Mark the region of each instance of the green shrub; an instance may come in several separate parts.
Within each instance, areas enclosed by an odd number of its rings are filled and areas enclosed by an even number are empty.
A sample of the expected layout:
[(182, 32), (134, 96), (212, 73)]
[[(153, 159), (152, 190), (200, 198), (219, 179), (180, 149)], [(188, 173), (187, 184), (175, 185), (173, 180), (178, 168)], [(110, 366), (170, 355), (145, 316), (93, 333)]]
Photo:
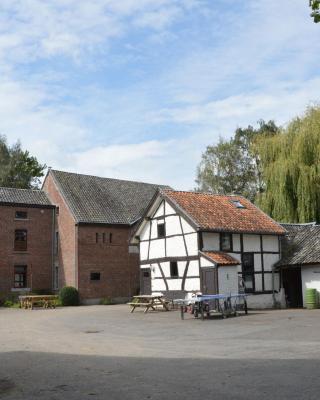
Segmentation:
[(78, 306), (79, 304), (79, 294), (77, 289), (73, 287), (69, 286), (66, 286), (61, 289), (59, 293), (59, 298), (63, 306)]
[(110, 305), (114, 304), (113, 300), (109, 297), (104, 297), (106, 298), (102, 298), (99, 303), (101, 305)]

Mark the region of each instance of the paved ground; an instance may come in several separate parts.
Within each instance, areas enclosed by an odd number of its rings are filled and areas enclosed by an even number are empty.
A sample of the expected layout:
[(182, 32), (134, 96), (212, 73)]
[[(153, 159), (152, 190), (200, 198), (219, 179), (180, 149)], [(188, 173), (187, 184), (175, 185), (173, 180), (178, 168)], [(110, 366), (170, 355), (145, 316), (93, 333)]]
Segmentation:
[(200, 400), (219, 399), (300, 399), (318, 399), (320, 391), (320, 310), (309, 311), (303, 310), (265, 311), (225, 320), (180, 320), (178, 312), (158, 312), (145, 315), (139, 311), (129, 315), (127, 306), (90, 306), (52, 310), (27, 310), (0, 309), (0, 398), (8, 400), (57, 399), (79, 400), (86, 399), (134, 400), (155, 399), (185, 399)]

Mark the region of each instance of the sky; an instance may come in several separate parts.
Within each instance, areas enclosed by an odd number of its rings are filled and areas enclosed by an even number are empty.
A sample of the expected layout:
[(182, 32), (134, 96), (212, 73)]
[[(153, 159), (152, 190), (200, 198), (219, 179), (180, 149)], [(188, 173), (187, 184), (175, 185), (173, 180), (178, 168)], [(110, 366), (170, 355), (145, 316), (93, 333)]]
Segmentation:
[(216, 144), (220, 137), (229, 139), (238, 126), (256, 125), (259, 119), (274, 120), (282, 126), (297, 115), (301, 115), (309, 105), (318, 104), (320, 93), (320, 24), (313, 24), (307, 0), (94, 0), (0, 0), (0, 133), (6, 136), (10, 145), (19, 139), (24, 147), (41, 162), (56, 169), (102, 176), (171, 185), (175, 189), (189, 190), (195, 187), (196, 168), (207, 145)]

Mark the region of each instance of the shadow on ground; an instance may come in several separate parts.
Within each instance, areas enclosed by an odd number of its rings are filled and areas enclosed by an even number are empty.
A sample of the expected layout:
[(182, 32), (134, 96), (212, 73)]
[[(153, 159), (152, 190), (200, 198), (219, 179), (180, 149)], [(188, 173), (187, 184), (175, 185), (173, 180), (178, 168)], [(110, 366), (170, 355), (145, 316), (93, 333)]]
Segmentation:
[(59, 399), (77, 400), (88, 399), (132, 400), (157, 399), (175, 400), (186, 399), (198, 400), (221, 399), (269, 399), (300, 399), (319, 399), (320, 384), (318, 376), (320, 360), (267, 360), (183, 359), (102, 357), (29, 352), (9, 352), (1, 354), (0, 365), (0, 398), (8, 400)]

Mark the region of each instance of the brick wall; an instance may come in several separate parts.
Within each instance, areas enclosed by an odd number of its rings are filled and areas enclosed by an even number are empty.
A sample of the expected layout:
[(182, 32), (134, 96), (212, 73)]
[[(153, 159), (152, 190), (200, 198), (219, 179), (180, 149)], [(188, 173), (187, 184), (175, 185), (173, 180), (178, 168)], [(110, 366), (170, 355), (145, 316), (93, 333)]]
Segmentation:
[(77, 231), (74, 219), (50, 173), (46, 177), (43, 188), (52, 203), (60, 209), (56, 214), (55, 228), (59, 233), (59, 241), (58, 245), (59, 249), (58, 253), (55, 257), (54, 263), (59, 269), (59, 287), (70, 286), (78, 287), (77, 270), (77, 239), (76, 241)]
[[(53, 218), (53, 209), (49, 208), (38, 208), (0, 205), (0, 297), (4, 297), (11, 292), (14, 286), (14, 265), (20, 265), (27, 266), (27, 287), (33, 290), (52, 290), (52, 270)], [(14, 251), (14, 234), (16, 229), (20, 229), (27, 230), (27, 251)], [(28, 213), (27, 219), (23, 220), (15, 219), (15, 211), (24, 211)]]

